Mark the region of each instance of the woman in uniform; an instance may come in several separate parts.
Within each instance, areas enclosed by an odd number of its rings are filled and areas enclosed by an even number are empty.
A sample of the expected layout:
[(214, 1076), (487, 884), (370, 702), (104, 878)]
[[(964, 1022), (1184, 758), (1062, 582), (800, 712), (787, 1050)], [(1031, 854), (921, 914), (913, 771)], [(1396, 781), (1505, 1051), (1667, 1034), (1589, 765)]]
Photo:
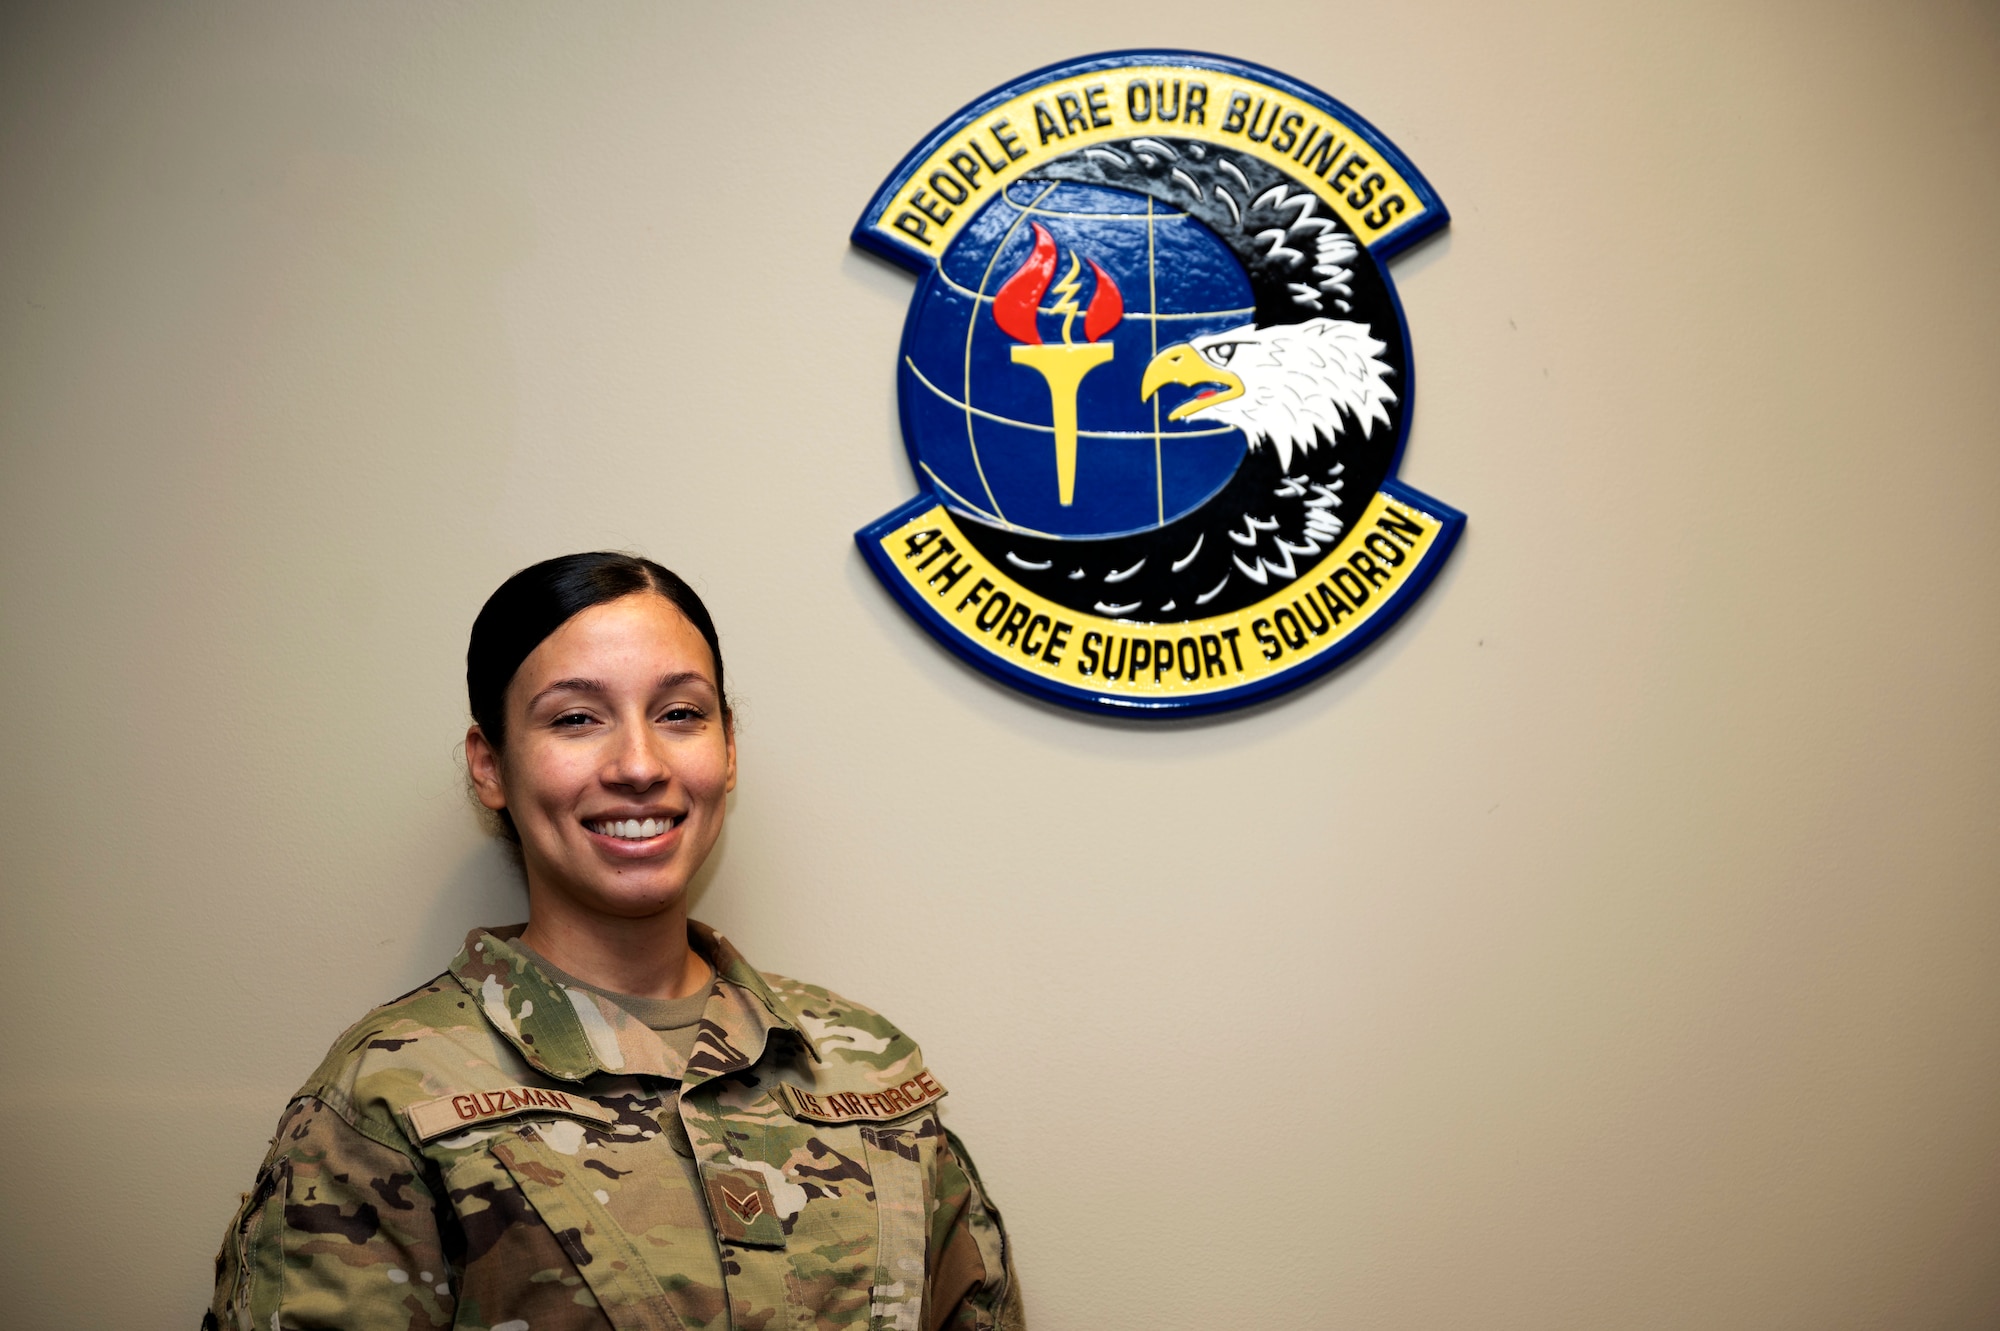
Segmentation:
[(527, 925), (474, 930), (443, 975), (371, 1013), (342, 1036), (285, 1110), (269, 1154), (224, 1240), (207, 1328), (476, 1328), (521, 1331), (814, 1327), (1017, 1328), (1021, 1306), (998, 1213), (935, 1107), (944, 1091), (909, 1038), (877, 1014), (828, 991), (754, 969), (728, 941), (688, 917), (688, 885), (714, 846), (736, 778), (735, 741), (717, 634), (701, 599), (667, 568), (629, 555), (593, 553), (548, 560), (510, 577), (480, 611), (469, 646), (467, 762), (475, 794), (519, 852), (529, 894)]

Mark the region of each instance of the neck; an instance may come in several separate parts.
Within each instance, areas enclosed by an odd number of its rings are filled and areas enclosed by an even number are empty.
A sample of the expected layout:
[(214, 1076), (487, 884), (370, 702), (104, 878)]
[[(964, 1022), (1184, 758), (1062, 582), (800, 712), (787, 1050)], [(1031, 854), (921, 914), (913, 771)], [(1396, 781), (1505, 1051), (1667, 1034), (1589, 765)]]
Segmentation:
[(559, 969), (607, 991), (649, 998), (670, 999), (686, 997), (700, 990), (711, 979), (712, 969), (688, 944), (686, 903), (684, 898), (660, 914), (634, 919), (579, 913), (570, 902), (558, 903), (553, 893), (539, 892), (530, 884), (530, 921), (520, 939)]

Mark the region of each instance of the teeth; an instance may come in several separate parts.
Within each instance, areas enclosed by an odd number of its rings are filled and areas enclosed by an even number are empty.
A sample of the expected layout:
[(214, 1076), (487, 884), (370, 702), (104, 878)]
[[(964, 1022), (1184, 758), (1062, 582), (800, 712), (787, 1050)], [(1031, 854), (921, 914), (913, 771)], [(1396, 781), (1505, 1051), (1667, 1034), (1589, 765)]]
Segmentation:
[(601, 834), (628, 839), (645, 839), (662, 834), (673, 826), (673, 820), (658, 818), (647, 819), (603, 820), (591, 825), (593, 830)]

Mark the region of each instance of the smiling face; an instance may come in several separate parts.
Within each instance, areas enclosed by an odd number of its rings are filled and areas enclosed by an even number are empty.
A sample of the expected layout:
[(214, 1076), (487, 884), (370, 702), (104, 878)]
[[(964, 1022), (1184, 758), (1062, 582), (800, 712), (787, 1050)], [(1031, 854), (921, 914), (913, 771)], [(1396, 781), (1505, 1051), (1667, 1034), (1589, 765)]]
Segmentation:
[(497, 753), (476, 725), (467, 735), (466, 752), (477, 795), (488, 808), (507, 810), (518, 830), (534, 918), (553, 924), (555, 915), (581, 927), (684, 911), (686, 887), (715, 844), (735, 780), (734, 736), (716, 689), (714, 659), (702, 635), (669, 600), (641, 592), (587, 608), (562, 624), (524, 660), (506, 689), (506, 747)]

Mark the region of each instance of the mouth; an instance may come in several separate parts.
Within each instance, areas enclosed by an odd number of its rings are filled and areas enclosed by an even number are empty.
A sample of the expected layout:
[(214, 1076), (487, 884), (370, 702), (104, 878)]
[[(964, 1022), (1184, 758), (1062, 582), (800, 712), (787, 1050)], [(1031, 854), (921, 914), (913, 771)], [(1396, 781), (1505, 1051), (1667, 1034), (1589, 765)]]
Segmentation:
[(1179, 421), (1242, 394), (1240, 386), (1217, 382), (1218, 386), (1203, 387), (1184, 402), (1169, 412), (1167, 418), (1171, 421)]
[(582, 826), (595, 835), (627, 844), (637, 844), (663, 836), (678, 828), (687, 816), (683, 813), (675, 815), (658, 815), (641, 818), (610, 818), (585, 820)]
[(1166, 414), (1170, 421), (1179, 421), (1197, 412), (1206, 410), (1243, 394), (1244, 388), (1241, 378), (1230, 370), (1208, 363), (1189, 344), (1180, 344), (1159, 353), (1147, 366), (1142, 377), (1141, 400), (1149, 400), (1169, 383), (1195, 389), (1196, 393)]

